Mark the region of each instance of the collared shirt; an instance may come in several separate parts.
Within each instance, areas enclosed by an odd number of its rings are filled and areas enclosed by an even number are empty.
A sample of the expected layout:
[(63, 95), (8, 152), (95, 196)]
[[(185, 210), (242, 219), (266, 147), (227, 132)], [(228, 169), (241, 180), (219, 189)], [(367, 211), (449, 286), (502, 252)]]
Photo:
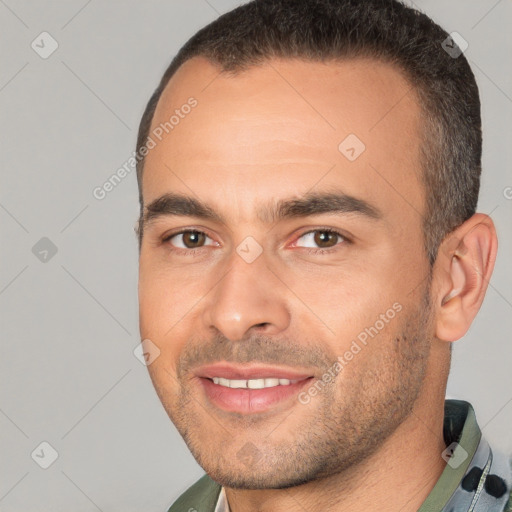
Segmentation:
[(227, 500), (224, 487), (222, 487), (219, 496), (216, 507), (214, 512), (230, 512), (230, 509)]
[[(472, 406), (467, 402), (459, 400), (445, 400), (444, 439), (447, 448), (441, 455), (447, 463), (438, 481), (417, 512), (512, 512), (512, 460), (503, 454), (491, 448), (482, 435)], [(224, 489), (222, 486), (214, 512), (231, 512)]]

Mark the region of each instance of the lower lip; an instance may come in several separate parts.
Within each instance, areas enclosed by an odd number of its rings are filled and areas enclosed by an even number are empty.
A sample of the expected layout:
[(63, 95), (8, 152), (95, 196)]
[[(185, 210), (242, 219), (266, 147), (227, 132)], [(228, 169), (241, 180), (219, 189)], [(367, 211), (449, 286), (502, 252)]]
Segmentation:
[(210, 402), (222, 409), (229, 412), (235, 412), (247, 414), (254, 413), (263, 412), (276, 405), (297, 396), (301, 389), (311, 381), (311, 377), (289, 385), (281, 385), (262, 389), (230, 388), (213, 383), (213, 381), (207, 378), (200, 378), (201, 383)]

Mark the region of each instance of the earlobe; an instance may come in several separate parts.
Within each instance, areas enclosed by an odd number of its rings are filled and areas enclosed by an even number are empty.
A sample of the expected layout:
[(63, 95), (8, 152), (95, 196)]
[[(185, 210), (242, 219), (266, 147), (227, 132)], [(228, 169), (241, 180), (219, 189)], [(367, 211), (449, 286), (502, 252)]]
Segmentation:
[(493, 222), (488, 216), (481, 214), (475, 214), (446, 238), (441, 245), (435, 269), (437, 284), (437, 294), (436, 337), (441, 340), (448, 341), (455, 341), (461, 338), (467, 332), (483, 301), (494, 266), (497, 249), (497, 238)]

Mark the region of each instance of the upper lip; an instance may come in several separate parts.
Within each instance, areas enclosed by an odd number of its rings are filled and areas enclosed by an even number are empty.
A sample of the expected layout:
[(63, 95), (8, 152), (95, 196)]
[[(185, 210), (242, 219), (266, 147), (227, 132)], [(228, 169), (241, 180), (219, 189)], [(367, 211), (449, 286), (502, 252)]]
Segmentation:
[(253, 364), (247, 365), (238, 365), (227, 363), (217, 363), (215, 364), (200, 366), (194, 373), (199, 377), (206, 378), (220, 377), (232, 380), (236, 379), (241, 380), (245, 380), (263, 378), (279, 378), (291, 380), (300, 380), (314, 376), (306, 372), (300, 372), (289, 368), (274, 366)]

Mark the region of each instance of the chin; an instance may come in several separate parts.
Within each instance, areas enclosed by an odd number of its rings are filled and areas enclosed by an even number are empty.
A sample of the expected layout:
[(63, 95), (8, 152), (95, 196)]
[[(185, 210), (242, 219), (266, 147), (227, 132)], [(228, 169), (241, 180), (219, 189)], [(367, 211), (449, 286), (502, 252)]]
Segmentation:
[(295, 487), (306, 483), (312, 480), (302, 478), (298, 479), (284, 479), (282, 474), (267, 474), (258, 476), (253, 473), (245, 475), (236, 474), (228, 473), (230, 474), (213, 472), (214, 473), (208, 473), (211, 478), (221, 485), (230, 488), (244, 490), (257, 490), (280, 489), (285, 489)]

